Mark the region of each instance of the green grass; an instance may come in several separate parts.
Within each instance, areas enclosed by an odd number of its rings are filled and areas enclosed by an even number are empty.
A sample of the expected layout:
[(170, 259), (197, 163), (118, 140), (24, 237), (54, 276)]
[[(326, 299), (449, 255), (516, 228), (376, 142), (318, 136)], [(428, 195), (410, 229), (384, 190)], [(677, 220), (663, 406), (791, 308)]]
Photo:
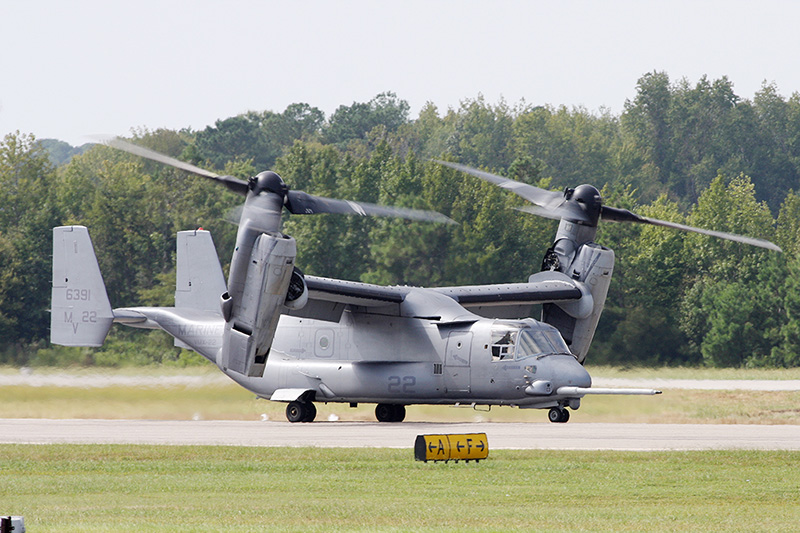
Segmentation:
[(794, 531), (800, 521), (800, 453), (737, 451), (632, 453), (620, 452), (492, 451), (489, 459), (480, 463), (439, 464), (414, 462), (411, 442), (407, 450), (140, 446), (0, 445), (0, 513), (24, 515), (28, 531), (348, 531), (352, 530), (383, 531), (434, 530), (441, 531), (700, 531)]
[(600, 377), (642, 379), (674, 379), (763, 380), (800, 380), (800, 367), (786, 369), (782, 368), (764, 369), (757, 368), (751, 369), (738, 368), (672, 367), (621, 367), (592, 365), (589, 360), (585, 366), (592, 376)]
[[(23, 515), (29, 531), (373, 531), (795, 531), (800, 518), (800, 452), (724, 451), (688, 452), (491, 451), (489, 459), (478, 464), (426, 464), (413, 461), (412, 442), (406, 450), (147, 446), (0, 445), (0, 515)], [(189, 419), (283, 419), (283, 405), (264, 401), (217, 375), (213, 369), (128, 369), (98, 372), (107, 376), (209, 376), (200, 386), (80, 386), (97, 370), (71, 370), (75, 386), (3, 386), (0, 417)], [(800, 392), (668, 391), (657, 397), (587, 397), (570, 422), (675, 422), (800, 423)], [(409, 408), (409, 420), (545, 421), (544, 412), (495, 407), (490, 413), (444, 407), (416, 406)], [(683, 369), (682, 373), (602, 368), (591, 373), (609, 377), (658, 377), (718, 379), (778, 379), (786, 376), (769, 371), (699, 371)], [(351, 409), (345, 405), (319, 405), (320, 419), (335, 414), (345, 420), (373, 420), (372, 404)], [(59, 370), (35, 369), (36, 374), (63, 373)], [(13, 374), (19, 370), (5, 368), (0, 374)]]

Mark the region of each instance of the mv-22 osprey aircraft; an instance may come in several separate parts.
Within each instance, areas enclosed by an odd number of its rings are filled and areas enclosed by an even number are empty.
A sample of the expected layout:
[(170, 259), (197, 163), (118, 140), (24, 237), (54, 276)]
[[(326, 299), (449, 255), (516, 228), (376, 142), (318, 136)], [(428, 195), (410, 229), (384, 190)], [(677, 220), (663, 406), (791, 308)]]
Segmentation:
[[(200, 353), (241, 386), (266, 399), (287, 403), (286, 416), (290, 422), (312, 422), (316, 415), (315, 402), (376, 403), (375, 415), (379, 422), (401, 422), (410, 404), (504, 405), (548, 410), (549, 421), (565, 423), (587, 394), (659, 394), (653, 389), (597, 389), (583, 365), (604, 305), (614, 266), (614, 251), (594, 243), (598, 220), (662, 225), (778, 250), (771, 242), (649, 219), (603, 204), (598, 190), (588, 184), (557, 193), (452, 163), (438, 162), (506, 188), (531, 202), (530, 212), (560, 220), (554, 244), (545, 254), (541, 271), (521, 283), (434, 288), (383, 286), (304, 275), (295, 265), (296, 240), (280, 232), (282, 209), (294, 214), (332, 213), (405, 217), (414, 219), (453, 222), (437, 213), (395, 208), (324, 198), (290, 190), (278, 174), (265, 171), (246, 181), (214, 173), (115, 138), (106, 144), (214, 180), (245, 197), (227, 284), (209, 232), (201, 230), (178, 232), (175, 307), (135, 307), (112, 309), (87, 229), (79, 225), (54, 228), (51, 342), (68, 346), (101, 346), (113, 322), (137, 328), (160, 329), (174, 337), (176, 345)], [(542, 320), (528, 318), (532, 304), (542, 304)]]

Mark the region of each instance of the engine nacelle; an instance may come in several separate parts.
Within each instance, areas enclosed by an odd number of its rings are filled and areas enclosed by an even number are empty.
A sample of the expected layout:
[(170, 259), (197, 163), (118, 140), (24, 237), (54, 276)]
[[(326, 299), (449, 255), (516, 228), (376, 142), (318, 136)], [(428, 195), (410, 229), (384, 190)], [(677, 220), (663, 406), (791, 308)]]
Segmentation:
[[(227, 322), (219, 366), (224, 370), (229, 369), (247, 376), (262, 376), (282, 309), (285, 304), (294, 269), (294, 262), (296, 255), (296, 241), (287, 236), (262, 233), (255, 240), (249, 254), (247, 265), (236, 265), (239, 272), (246, 270), (236, 282), (231, 281), (229, 288), (231, 304), (222, 299), (223, 314), (230, 305), (230, 314)], [(235, 256), (235, 260), (245, 258)]]
[(542, 320), (556, 327), (561, 333), (573, 353), (582, 364), (584, 361), (602, 313), (613, 273), (614, 259), (614, 251), (594, 243), (586, 243), (579, 246), (569, 267), (562, 271), (576, 281), (584, 296), (577, 302), (543, 304)]

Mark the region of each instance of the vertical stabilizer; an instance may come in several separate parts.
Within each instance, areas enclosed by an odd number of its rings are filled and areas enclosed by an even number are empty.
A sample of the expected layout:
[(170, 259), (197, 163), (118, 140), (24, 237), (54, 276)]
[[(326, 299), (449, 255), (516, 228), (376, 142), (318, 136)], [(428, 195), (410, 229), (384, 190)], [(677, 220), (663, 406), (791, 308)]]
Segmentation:
[(87, 228), (82, 226), (62, 226), (53, 229), (53, 272), (51, 302), (51, 343), (67, 346), (101, 346), (113, 322), (113, 313)]
[(210, 232), (203, 230), (177, 232), (177, 262), (175, 304), (175, 308), (189, 308), (220, 313), (220, 297), (227, 291), (225, 280)]

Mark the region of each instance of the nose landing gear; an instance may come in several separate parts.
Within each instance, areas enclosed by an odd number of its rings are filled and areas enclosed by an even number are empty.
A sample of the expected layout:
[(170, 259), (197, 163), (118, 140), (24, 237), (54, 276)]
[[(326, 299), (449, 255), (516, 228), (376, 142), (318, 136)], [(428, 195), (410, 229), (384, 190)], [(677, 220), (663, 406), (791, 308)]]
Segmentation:
[(566, 408), (560, 407), (554, 407), (549, 410), (548, 414), (548, 418), (550, 422), (557, 423), (565, 423), (569, 420), (570, 416), (569, 412)]

